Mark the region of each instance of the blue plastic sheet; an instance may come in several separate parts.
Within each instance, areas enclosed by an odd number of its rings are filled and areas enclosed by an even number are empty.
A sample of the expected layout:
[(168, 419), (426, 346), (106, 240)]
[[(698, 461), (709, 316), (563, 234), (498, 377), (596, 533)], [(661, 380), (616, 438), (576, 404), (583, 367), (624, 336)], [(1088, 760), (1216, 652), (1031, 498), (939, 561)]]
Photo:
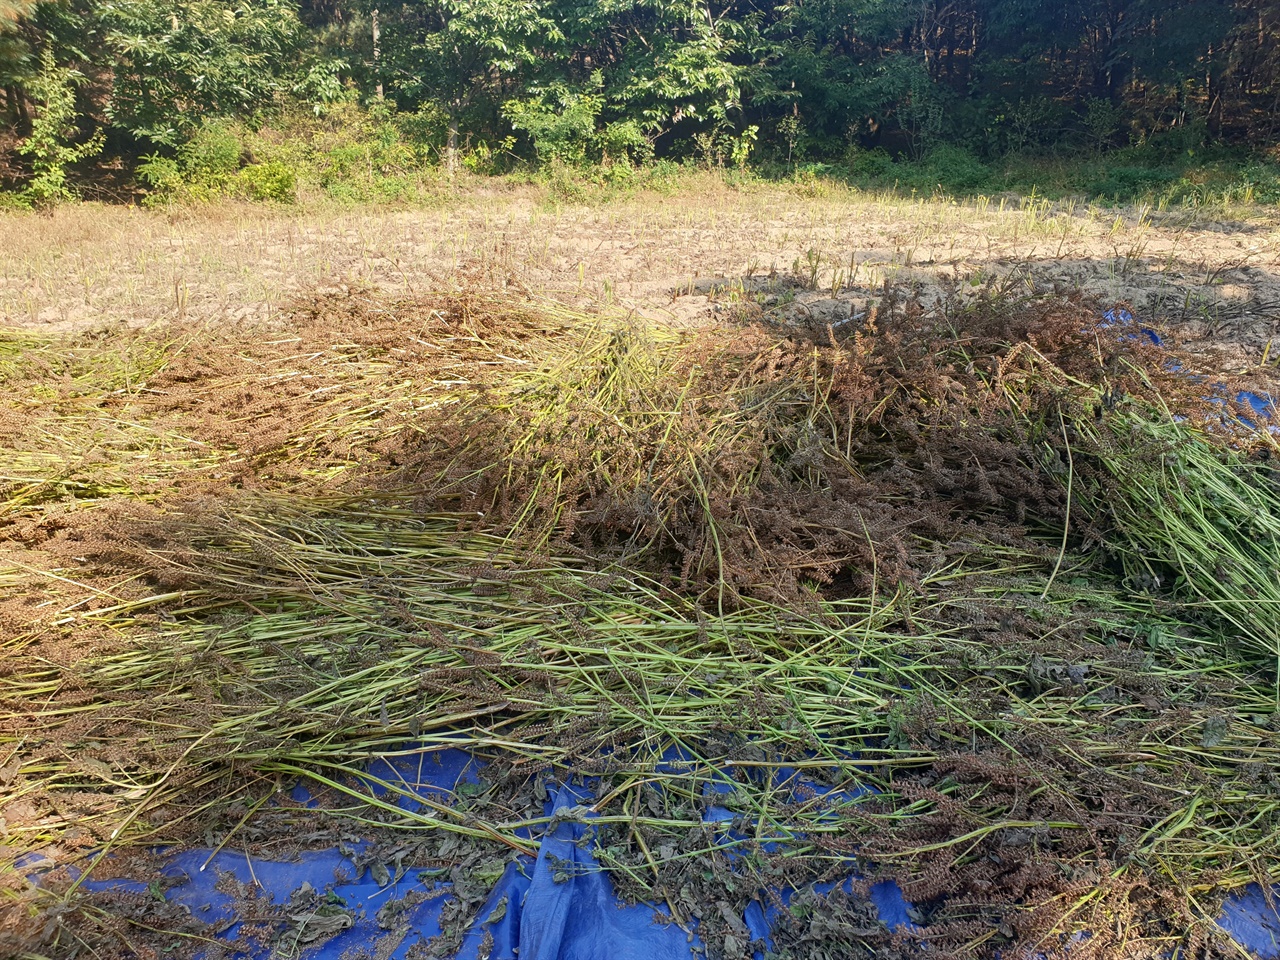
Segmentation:
[[(695, 926), (675, 924), (666, 906), (619, 903), (607, 874), (592, 855), (594, 794), (590, 782), (555, 784), (544, 813), (552, 820), (540, 839), (537, 858), (520, 857), (508, 865), (463, 938), (457, 960), (501, 960), (688, 960), (703, 954)], [(85, 888), (158, 894), (184, 905), (197, 918), (223, 928), (219, 937), (232, 943), (242, 931), (226, 879), (257, 886), (275, 905), (288, 905), (291, 895), (306, 884), (350, 918), (350, 926), (302, 953), (309, 960), (336, 960), (379, 948), (387, 959), (403, 958), (413, 945), (441, 935), (440, 916), (450, 899), (451, 884), (417, 864), (402, 864), (395, 877), (380, 885), (369, 871), (355, 867), (363, 847), (307, 853), (293, 862), (268, 861), (231, 851), (186, 850), (166, 856), (159, 883), (86, 880)], [(417, 797), (441, 803), (461, 785), (476, 781), (481, 764), (460, 749), (434, 750), (372, 765), (369, 782), (396, 783), (401, 807), (414, 808)], [(788, 889), (750, 904), (741, 919), (746, 941), (771, 949), (770, 930), (796, 892)], [(869, 888), (870, 901), (887, 927), (913, 929), (912, 911), (896, 884), (882, 881)], [(775, 780), (811, 791), (824, 789), (789, 770), (776, 772)], [(704, 814), (709, 821), (728, 822), (736, 815), (711, 801)], [(300, 784), (290, 794), (294, 802), (310, 802), (309, 792)], [(708, 784), (708, 800), (731, 784)], [(823, 895), (838, 886), (829, 882), (812, 888)], [(665, 762), (678, 765), (684, 758), (672, 751)], [(829, 791), (832, 800), (849, 799), (849, 793)], [(266, 958), (272, 951), (264, 948), (246, 955)], [(840, 887), (851, 893), (853, 874)], [(392, 951), (386, 938), (400, 938)]]
[[(1229, 392), (1223, 383), (1207, 385), (1208, 400), (1226, 406), (1231, 399), (1242, 408), (1247, 408), (1261, 421), (1275, 421), (1279, 419), (1273, 397), (1250, 391)], [(1122, 308), (1114, 308), (1103, 314), (1101, 326), (1107, 328), (1136, 329), (1135, 333), (1124, 334), (1124, 338), (1145, 339), (1155, 346), (1163, 346), (1164, 342), (1159, 333), (1152, 329), (1139, 324), (1129, 310)], [(1256, 429), (1259, 423), (1247, 417), (1238, 417), (1239, 423), (1250, 429)], [(1181, 368), (1175, 361), (1170, 361), (1168, 369), (1177, 370)], [(1269, 430), (1276, 431), (1276, 426), (1269, 426)]]
[[(592, 855), (592, 785), (554, 784), (545, 811), (551, 818), (536, 858), (521, 856), (508, 865), (462, 939), (457, 960), (699, 960), (702, 952), (695, 927), (677, 925), (664, 906), (619, 903), (608, 877)], [(441, 935), (440, 917), (451, 896), (451, 884), (426, 864), (406, 864), (381, 885), (367, 869), (358, 876), (355, 861), (364, 850), (358, 847), (309, 853), (289, 862), (262, 860), (234, 851), (187, 850), (167, 856), (162, 873), (165, 898), (185, 905), (199, 920), (226, 925), (219, 936), (230, 943), (241, 931), (225, 878), (256, 886), (277, 905), (288, 905), (291, 895), (306, 883), (351, 918), (349, 927), (307, 949), (305, 923), (300, 924), (301, 956), (307, 960), (340, 960), (382, 948), (379, 957), (403, 960), (414, 945)], [(440, 803), (461, 785), (476, 781), (481, 764), (461, 750), (435, 750), (379, 762), (369, 771), (382, 782), (395, 782), (403, 793), (398, 802), (407, 809), (416, 806), (415, 796)], [(1223, 929), (1258, 960), (1280, 960), (1280, 913), (1265, 891), (1255, 884), (1229, 900), (1219, 921)], [(751, 903), (740, 920), (757, 959), (773, 946), (769, 932), (796, 892), (785, 888)], [(895, 883), (884, 881), (871, 886), (868, 899), (888, 929), (916, 930), (914, 912)], [(144, 882), (87, 881), (85, 887), (155, 893), (157, 887)], [(710, 820), (732, 820), (732, 812), (711, 802), (704, 815)], [(783, 771), (776, 775), (812, 791), (813, 785)], [(297, 786), (291, 799), (304, 802), (309, 798), (304, 786)], [(827, 882), (812, 889), (825, 895), (838, 885)], [(266, 959), (272, 952), (265, 948), (243, 955)], [(839, 887), (850, 894), (855, 879), (852, 873)]]
[(1268, 891), (1257, 884), (1252, 884), (1243, 891), (1226, 902), (1219, 924), (1232, 938), (1262, 960), (1275, 960), (1280, 957), (1280, 886)]

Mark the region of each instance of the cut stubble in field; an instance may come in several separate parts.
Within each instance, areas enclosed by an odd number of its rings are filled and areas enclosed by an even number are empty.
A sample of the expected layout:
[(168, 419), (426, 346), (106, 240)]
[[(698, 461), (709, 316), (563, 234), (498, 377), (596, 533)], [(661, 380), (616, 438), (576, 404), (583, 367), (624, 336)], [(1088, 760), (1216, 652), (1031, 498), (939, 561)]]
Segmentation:
[(728, 184), (710, 173), (669, 194), (645, 192), (591, 205), (558, 205), (543, 187), (492, 181), (465, 182), (434, 207), (408, 209), (301, 204), (290, 208), (224, 204), (162, 212), (87, 204), (61, 208), (52, 215), (10, 214), (0, 217), (0, 324), (53, 331), (124, 324), (135, 327), (173, 319), (210, 323), (269, 320), (305, 292), (366, 286), (406, 294), (474, 287), (511, 288), (573, 302), (616, 306), (692, 325), (743, 300), (775, 307), (802, 319), (833, 323), (860, 312), (888, 279), (922, 286), (926, 294), (949, 283), (998, 279), (1016, 287), (1078, 289), (1133, 308), (1141, 318), (1178, 324), (1187, 335), (1216, 343), (1228, 368), (1257, 365), (1280, 330), (1280, 218), (1269, 208), (1236, 209), (1234, 221), (1195, 211), (1163, 212), (1021, 198), (911, 199), (822, 184)]

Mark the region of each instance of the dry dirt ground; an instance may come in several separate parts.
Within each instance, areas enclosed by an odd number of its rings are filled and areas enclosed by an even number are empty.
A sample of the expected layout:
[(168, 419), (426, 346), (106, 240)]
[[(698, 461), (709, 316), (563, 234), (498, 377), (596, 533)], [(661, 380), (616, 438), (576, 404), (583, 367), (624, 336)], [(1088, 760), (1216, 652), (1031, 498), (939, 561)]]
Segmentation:
[(1082, 288), (1108, 303), (1127, 303), (1143, 321), (1178, 323), (1188, 334), (1227, 346), (1226, 365), (1244, 368), (1273, 357), (1270, 341), (1280, 333), (1280, 213), (1274, 208), (1159, 211), (1009, 197), (959, 201), (871, 195), (825, 184), (731, 186), (709, 174), (670, 194), (642, 193), (594, 204), (560, 205), (541, 187), (485, 180), (465, 184), (430, 208), (260, 207), (225, 205), (156, 212), (83, 203), (48, 214), (0, 215), (0, 325), (54, 330), (116, 324), (142, 325), (173, 319), (215, 322), (272, 318), (301, 293), (365, 285), (403, 294), (468, 286), (512, 287), (565, 300), (615, 305), (683, 323), (695, 322), (744, 300), (776, 306), (796, 317), (834, 323), (860, 313), (887, 279), (920, 284), (927, 295), (959, 280), (965, 288), (993, 279), (1019, 288)]

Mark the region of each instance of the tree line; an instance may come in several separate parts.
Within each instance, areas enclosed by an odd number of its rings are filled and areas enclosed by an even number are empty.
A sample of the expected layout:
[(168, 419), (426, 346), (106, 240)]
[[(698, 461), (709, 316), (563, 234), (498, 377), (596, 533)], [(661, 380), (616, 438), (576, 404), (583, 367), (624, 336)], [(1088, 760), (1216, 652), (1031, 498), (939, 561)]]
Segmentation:
[(696, 157), (732, 164), (753, 156), (785, 163), (827, 160), (881, 148), (893, 156), (919, 158), (948, 145), (988, 159), (1013, 153), (1103, 151), (1136, 143), (1167, 143), (1175, 151), (1217, 143), (1257, 152), (1280, 143), (1280, 5), (1271, 0), (400, 0), (0, 0), (0, 85), (4, 87), (3, 112), (14, 170), (39, 167), (40, 150), (77, 162), (99, 145), (126, 159), (177, 151), (212, 116), (254, 123), (291, 104), (321, 115), (336, 103), (355, 102), (418, 117), (417, 129), (445, 164), (476, 148), (543, 162), (598, 163)]

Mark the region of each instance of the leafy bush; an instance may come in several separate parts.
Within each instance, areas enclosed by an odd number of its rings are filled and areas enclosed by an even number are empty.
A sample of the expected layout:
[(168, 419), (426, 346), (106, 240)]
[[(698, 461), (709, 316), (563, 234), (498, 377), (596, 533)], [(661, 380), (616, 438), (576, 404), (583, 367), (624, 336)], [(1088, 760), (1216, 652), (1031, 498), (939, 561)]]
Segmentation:
[(970, 193), (991, 187), (994, 175), (991, 169), (968, 150), (954, 146), (943, 146), (933, 149), (923, 161), (897, 162), (881, 149), (863, 150), (853, 146), (846, 151), (844, 165), (849, 179), (863, 186), (874, 187), (898, 185), (904, 188), (924, 192), (942, 191), (960, 194)]
[(553, 161), (548, 167), (548, 185), (550, 197), (555, 201), (566, 203), (582, 203), (589, 197), (587, 185), (582, 178), (575, 176), (572, 168), (563, 163)]
[(111, 0), (97, 4), (96, 15), (112, 65), (111, 115), (114, 124), (156, 144), (175, 148), (188, 139), (202, 115), (247, 115), (285, 89), (280, 70), (301, 42), (301, 28), (295, 5), (284, 0), (238, 0), (234, 5), (217, 0)]
[[(292, 203), (307, 186), (341, 202), (407, 203), (435, 193), (435, 164), (443, 144), (445, 118), (440, 108), (428, 104), (411, 113), (398, 113), (389, 102), (365, 108), (348, 96), (317, 114), (305, 103), (289, 104), (255, 127), (227, 120), (208, 119), (175, 149), (145, 157), (136, 170), (149, 192), (143, 203), (200, 202), (226, 197), (258, 202)], [(478, 173), (496, 173), (500, 158), (514, 141), (506, 140), (494, 145), (474, 144), (462, 161)]]
[(1255, 161), (1247, 165), (1241, 172), (1241, 181), (1250, 188), (1255, 202), (1274, 204), (1280, 204), (1280, 165), (1273, 163), (1263, 163)]
[(173, 155), (155, 154), (146, 157), (138, 169), (138, 175), (149, 190), (144, 203), (151, 205), (177, 200), (207, 201), (226, 193), (241, 165), (242, 145), (234, 130), (220, 120), (206, 120), (193, 134), (190, 140), (180, 145)]
[(1211, 139), (1204, 119), (1192, 119), (1187, 122), (1145, 136), (1135, 137), (1135, 142), (1126, 149), (1119, 151), (1119, 156), (1136, 165), (1158, 166), (1172, 164), (1185, 163), (1191, 158), (1199, 156), (1201, 160), (1212, 158), (1212, 150), (1205, 153)]
[(724, 167), (727, 163), (738, 170), (744, 167), (757, 142), (759, 131), (758, 125), (748, 125), (739, 134), (726, 121), (718, 124), (709, 132), (696, 134), (693, 139), (705, 167)]
[(1139, 197), (1176, 182), (1178, 177), (1172, 170), (1137, 166), (1113, 166), (1106, 170), (1102, 177), (1092, 180), (1087, 186), (1087, 192), (1093, 195), (1122, 201)]
[(867, 185), (874, 185), (896, 179), (896, 165), (887, 152), (882, 149), (864, 150), (852, 145), (846, 152), (844, 159), (845, 166), (851, 179)]
[(33, 175), (22, 195), (23, 201), (39, 206), (51, 205), (73, 198), (66, 182), (66, 171), (68, 166), (95, 155), (101, 150), (104, 140), (103, 131), (98, 131), (86, 143), (74, 144), (76, 115), (74, 84), (84, 79), (78, 72), (57, 65), (48, 50), (41, 57), (41, 72), (27, 84), (32, 96), (42, 103), (32, 121), (31, 135), (18, 147), (18, 153), (31, 158)]
[(789, 181), (797, 194), (808, 199), (815, 199), (826, 195), (829, 191), (830, 175), (833, 169), (830, 165), (818, 163), (807, 163), (796, 166)]
[(293, 202), (296, 198), (297, 176), (294, 170), (284, 161), (246, 162), (250, 152), (246, 144), (247, 133), (242, 128), (217, 120), (206, 120), (189, 141), (181, 145), (174, 156), (154, 154), (144, 159), (137, 173), (150, 190), (144, 203), (151, 205), (173, 201), (208, 201), (223, 197), (232, 197), (254, 201)]
[(400, 202), (421, 192), (423, 178), (443, 145), (444, 116), (439, 109), (428, 104), (413, 113), (398, 114), (389, 103), (376, 104), (367, 110), (349, 98), (332, 105), (319, 116), (296, 105), (283, 111), (245, 137), (246, 147), (257, 163), (278, 163), (295, 173), (295, 186), (308, 183), (341, 202)]
[(926, 179), (921, 185), (930, 188), (938, 185), (948, 192), (967, 193), (986, 186), (991, 182), (991, 170), (969, 151), (961, 147), (947, 145), (938, 147), (931, 151), (920, 169)]
[(417, 156), (423, 163), (433, 157), (442, 155), (446, 145), (448, 121), (447, 112), (437, 103), (428, 101), (420, 104), (414, 112), (395, 113), (390, 117), (399, 132), (400, 137), (414, 149)]
[(1087, 145), (1096, 151), (1101, 152), (1112, 145), (1120, 129), (1123, 118), (1123, 112), (1109, 100), (1101, 98), (1089, 98), (1082, 118), (1082, 122), (1086, 135)]
[(653, 159), (653, 145), (645, 135), (640, 124), (634, 120), (610, 122), (598, 135), (597, 142), (601, 152), (601, 161), (606, 162), (612, 159), (623, 159), (638, 163), (647, 163)]
[[(144, 158), (137, 175), (149, 189), (148, 203), (209, 201), (221, 197), (289, 203), (310, 188), (344, 203), (414, 203), (442, 195), (441, 166), (448, 116), (442, 107), (428, 103), (411, 112), (397, 112), (389, 102), (366, 108), (347, 96), (318, 115), (305, 103), (289, 105), (255, 128), (227, 120), (207, 120), (178, 148)], [(1194, 206), (1280, 201), (1280, 165), (1257, 158), (1206, 151), (1162, 165), (1148, 143), (1083, 158), (1016, 153), (989, 165), (971, 151), (953, 145), (938, 146), (919, 161), (896, 160), (883, 150), (847, 146), (840, 165), (816, 162), (764, 165), (764, 171), (803, 195), (817, 197), (829, 191), (832, 179), (917, 193), (947, 192), (961, 196), (1007, 190), (1053, 197), (1082, 195), (1120, 204), (1142, 199), (1153, 204)], [(553, 203), (603, 202), (639, 190), (672, 191), (697, 167), (718, 169), (722, 185), (759, 175), (761, 166), (739, 166), (755, 143), (752, 127), (739, 132), (727, 123), (693, 140), (691, 149), (702, 150), (701, 162), (653, 159), (649, 142), (639, 125), (628, 121), (602, 123), (594, 105), (578, 99), (547, 114), (516, 106), (514, 112), (525, 118), (538, 117), (525, 131), (537, 130), (545, 163), (520, 175), (546, 186)], [(479, 176), (512, 170), (514, 136), (501, 140), (464, 142), (461, 166)]]
[(472, 173), (479, 175), (495, 175), (503, 172), (511, 155), (510, 151), (515, 145), (517, 139), (513, 136), (509, 136), (493, 144), (483, 140), (470, 143), (461, 158), (463, 168)]
[(509, 101), (502, 110), (515, 129), (525, 132), (531, 139), (539, 161), (544, 164), (582, 165), (597, 148), (597, 120), (603, 105), (603, 98), (597, 94), (572, 92), (561, 84), (526, 99)]
[(198, 182), (214, 187), (222, 185), (235, 176), (241, 165), (241, 159), (244, 149), (241, 138), (234, 129), (223, 122), (215, 120), (207, 120), (195, 132), (190, 140), (179, 147), (178, 154), (184, 175), (189, 181)]
[(639, 121), (629, 119), (601, 124), (600, 115), (606, 102), (599, 92), (600, 79), (595, 75), (588, 90), (574, 91), (562, 83), (537, 91), (525, 100), (513, 100), (504, 105), (503, 113), (515, 129), (529, 135), (538, 159), (543, 165), (564, 164), (572, 166), (619, 161), (629, 164), (649, 162), (653, 156), (652, 144)]
[(238, 193), (246, 199), (257, 201), (270, 201), (282, 203), (292, 203), (296, 200), (297, 177), (293, 170), (280, 161), (270, 161), (265, 163), (249, 165), (238, 172), (235, 183)]
[(137, 173), (148, 192), (143, 204), (150, 205), (158, 201), (171, 199), (177, 196), (183, 186), (184, 179), (182, 167), (175, 158), (156, 153), (144, 157), (137, 168)]
[(1059, 138), (1069, 119), (1070, 111), (1066, 106), (1049, 97), (1034, 95), (1010, 103), (1001, 98), (985, 98), (976, 105), (975, 117), (984, 131), (978, 138), (987, 156), (1009, 156), (1042, 149)]

